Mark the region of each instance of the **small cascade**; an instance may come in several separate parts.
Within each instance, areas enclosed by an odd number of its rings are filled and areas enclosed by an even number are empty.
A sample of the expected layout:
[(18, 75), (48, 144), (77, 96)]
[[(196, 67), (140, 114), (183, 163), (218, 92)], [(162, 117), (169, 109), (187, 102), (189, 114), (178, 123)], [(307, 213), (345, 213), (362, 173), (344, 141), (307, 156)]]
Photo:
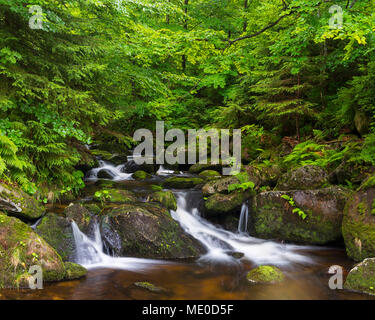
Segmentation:
[(88, 173), (87, 178), (88, 181), (95, 181), (99, 179), (98, 176), (99, 172), (104, 171), (110, 180), (117, 181), (130, 180), (132, 175), (131, 173), (126, 173), (122, 172), (124, 165), (115, 166), (109, 162), (101, 160), (99, 162), (99, 167), (93, 169)]
[(241, 233), (245, 233), (247, 232), (248, 222), (248, 216), (249, 210), (247, 202), (242, 205), (240, 216), (238, 228), (238, 232)]
[[(311, 249), (311, 247), (281, 244), (276, 242), (263, 240), (251, 237), (244, 233), (233, 233), (211, 224), (200, 216), (198, 209), (194, 208), (188, 208), (188, 204), (194, 203), (197, 204), (196, 200), (190, 200), (188, 192), (177, 192), (178, 202), (177, 210), (171, 212), (174, 219), (179, 222), (183, 229), (189, 234), (198, 240), (206, 248), (207, 252), (200, 260), (210, 262), (235, 262), (236, 260), (232, 257), (231, 253), (236, 252), (240, 252), (244, 254), (244, 258), (257, 264), (287, 265), (291, 263), (312, 263), (311, 259), (297, 252), (298, 250)], [(246, 217), (246, 208), (244, 211), (244, 217)]]
[(158, 265), (167, 264), (167, 262), (157, 260), (121, 257), (112, 257), (104, 253), (102, 239), (100, 231), (99, 224), (95, 221), (94, 230), (94, 239), (91, 239), (81, 231), (75, 222), (73, 220), (72, 226), (76, 249), (76, 257), (75, 262), (82, 265), (88, 269), (101, 268), (106, 268), (126, 270), (136, 271), (140, 272)]
[(157, 172), (157, 175), (169, 175), (174, 173), (176, 171), (172, 170), (169, 170), (164, 168), (163, 165), (160, 165), (160, 166)]

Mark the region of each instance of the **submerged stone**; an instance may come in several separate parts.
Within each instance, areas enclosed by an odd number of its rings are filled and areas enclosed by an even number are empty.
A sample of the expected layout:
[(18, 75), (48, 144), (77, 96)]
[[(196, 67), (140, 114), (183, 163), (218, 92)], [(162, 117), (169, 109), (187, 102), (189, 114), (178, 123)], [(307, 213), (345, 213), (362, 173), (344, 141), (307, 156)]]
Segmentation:
[(254, 283), (278, 283), (284, 281), (285, 277), (281, 270), (278, 268), (274, 266), (260, 266), (248, 272), (247, 277), (246, 277), (249, 282)]
[(66, 262), (65, 265), (66, 274), (65, 276), (65, 280), (72, 280), (81, 278), (87, 275), (87, 269), (80, 265), (75, 263), (70, 262)]
[(166, 289), (162, 288), (163, 287), (158, 287), (153, 284), (149, 282), (135, 282), (134, 284), (135, 286), (155, 293), (159, 293), (166, 292)]

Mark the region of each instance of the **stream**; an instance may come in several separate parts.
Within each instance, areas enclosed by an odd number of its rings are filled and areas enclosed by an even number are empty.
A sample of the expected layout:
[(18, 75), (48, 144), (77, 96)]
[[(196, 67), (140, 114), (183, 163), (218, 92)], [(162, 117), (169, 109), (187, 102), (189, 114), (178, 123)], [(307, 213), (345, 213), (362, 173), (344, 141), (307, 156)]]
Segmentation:
[[(172, 217), (180, 224), (184, 231), (199, 241), (207, 252), (195, 261), (173, 261), (145, 259), (129, 257), (113, 257), (105, 254), (98, 222), (94, 227), (94, 235), (90, 237), (81, 232), (73, 221), (72, 225), (76, 249), (76, 262), (89, 269), (87, 277), (80, 280), (45, 284), (43, 290), (3, 290), (0, 295), (0, 299), (112, 299), (116, 300), (131, 299), (261, 299), (374, 299), (374, 297), (341, 290), (331, 290), (328, 285), (329, 277), (328, 270), (331, 265), (341, 265), (347, 273), (354, 264), (347, 258), (344, 248), (332, 247), (302, 246), (258, 239), (250, 236), (246, 231), (251, 212), (246, 202), (238, 213), (239, 220), (238, 231), (231, 232), (202, 218), (200, 210), (203, 198), (200, 190), (173, 190), (177, 199), (177, 211), (171, 211)], [(104, 169), (108, 172), (116, 188), (130, 189), (141, 198), (145, 198), (150, 186), (157, 183), (170, 176), (190, 176), (182, 172), (176, 174), (161, 167), (153, 177), (146, 181), (136, 181), (131, 178), (132, 174), (123, 173), (123, 165), (115, 166), (108, 162), (100, 161), (100, 167), (92, 170), (87, 177), (87, 195), (98, 189), (97, 183), (103, 180), (97, 178), (98, 172)], [(267, 264), (278, 266), (286, 276), (287, 280), (279, 284), (264, 284), (250, 285), (246, 279), (246, 274), (252, 267)], [(164, 289), (162, 292), (156, 293), (138, 287), (133, 284), (144, 280)], [(236, 258), (233, 253), (243, 253), (242, 259)], [(90, 201), (89, 197), (80, 201)]]

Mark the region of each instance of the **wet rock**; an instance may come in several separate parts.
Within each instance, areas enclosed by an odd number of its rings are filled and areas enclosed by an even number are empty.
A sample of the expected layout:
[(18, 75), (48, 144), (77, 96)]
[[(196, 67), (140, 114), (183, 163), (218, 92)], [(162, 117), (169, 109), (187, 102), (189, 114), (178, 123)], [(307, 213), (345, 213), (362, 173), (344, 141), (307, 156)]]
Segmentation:
[(248, 272), (247, 277), (246, 277), (249, 282), (254, 283), (278, 283), (284, 281), (285, 277), (281, 270), (279, 268), (272, 266), (260, 266)]
[(28, 195), (20, 189), (16, 187), (10, 186), (0, 182), (0, 209), (12, 215), (21, 218), (19, 219), (31, 220), (40, 218), (44, 214), (45, 210), (44, 207), (34, 198)]
[(180, 226), (170, 215), (167, 209), (153, 203), (138, 203), (134, 204), (124, 204), (113, 209), (104, 216), (101, 223), (102, 234), (112, 234), (121, 239), (121, 248), (112, 247), (106, 240), (106, 245), (116, 254), (122, 256), (131, 256), (148, 258), (171, 259), (197, 258), (204, 251), (200, 243), (185, 233)]
[(93, 198), (94, 200), (95, 201), (103, 203), (130, 203), (138, 200), (134, 193), (128, 190), (114, 189), (108, 189), (106, 190), (101, 190), (96, 192)]
[(250, 181), (254, 183), (256, 187), (269, 186), (274, 187), (276, 184), (281, 175), (281, 171), (279, 167), (275, 165), (268, 167), (249, 166), (245, 166), (244, 168), (248, 175)]
[[(355, 193), (349, 198), (344, 211), (344, 216), (342, 230), (347, 253), (349, 257), (356, 261), (360, 261), (366, 258), (373, 257), (375, 256), (375, 188), (365, 187), (363, 186), (361, 191)], [(372, 184), (368, 184), (369, 187)]]
[(204, 183), (204, 180), (200, 178), (192, 178), (174, 177), (173, 177), (165, 179), (162, 184), (164, 188), (183, 189), (187, 189), (195, 187), (197, 185)]
[(362, 136), (368, 133), (369, 131), (370, 125), (372, 121), (371, 117), (369, 116), (365, 113), (361, 111), (357, 110), (355, 114), (354, 121), (355, 126), (359, 134)]
[(174, 194), (170, 191), (158, 191), (160, 192), (156, 192), (150, 195), (148, 199), (150, 201), (157, 202), (161, 204), (166, 208), (170, 210), (176, 210), (177, 208), (177, 202)]
[(205, 202), (205, 212), (208, 217), (212, 216), (230, 214), (230, 213), (239, 212), (243, 203), (251, 197), (252, 193), (248, 192), (235, 191), (229, 194), (223, 194), (217, 193), (207, 198)]
[(209, 159), (208, 158), (207, 164), (200, 164), (198, 163), (193, 165), (189, 168), (189, 172), (194, 174), (198, 174), (206, 170), (214, 170), (220, 172), (222, 172), (222, 167), (224, 167), (220, 164), (211, 164)]
[(43, 269), (43, 281), (58, 281), (63, 280), (66, 276), (65, 266), (61, 258), (51, 246), (27, 225), (16, 218), (0, 215), (0, 288), (7, 288), (28, 287), (28, 280), (30, 277), (29, 268), (34, 265), (38, 265)]
[(163, 287), (158, 287), (153, 284), (149, 282), (136, 282), (133, 284), (137, 287), (148, 290), (148, 291), (156, 293), (161, 293), (166, 292), (166, 289), (162, 288)]
[(114, 176), (113, 175), (110, 170), (105, 169), (100, 170), (97, 174), (97, 178), (102, 179), (113, 179)]
[(375, 258), (368, 258), (363, 261), (355, 266), (349, 273), (346, 279), (344, 286), (345, 289), (350, 290), (356, 291), (373, 295), (375, 295)]
[(79, 279), (85, 276), (86, 276), (87, 272), (86, 268), (78, 264), (70, 262), (65, 262), (65, 266), (66, 274), (64, 280), (70, 280)]
[(150, 178), (151, 176), (150, 174), (144, 171), (138, 170), (140, 171), (136, 171), (132, 176), (135, 180), (144, 180)]
[[(288, 192), (280, 191), (264, 192), (257, 195), (254, 199), (249, 223), (251, 235), (266, 239), (275, 239), (302, 243), (317, 244), (324, 244), (336, 241), (341, 239), (341, 228), (345, 203), (348, 196), (348, 191), (338, 187), (333, 187), (329, 188), (316, 190), (297, 190)], [(298, 213), (296, 209), (301, 210), (306, 215), (305, 219)], [(284, 199), (285, 195), (288, 199)]]
[(311, 165), (307, 165), (290, 171), (282, 176), (277, 183), (276, 190), (285, 190), (283, 191), (292, 190), (311, 190), (318, 189), (324, 187), (328, 185), (328, 175), (325, 170), (318, 166)]
[(244, 253), (238, 252), (233, 252), (229, 253), (229, 255), (236, 259), (240, 259), (244, 257)]
[(218, 172), (214, 170), (206, 170), (199, 173), (199, 175), (200, 177), (205, 179), (207, 180), (211, 180), (216, 179), (221, 177), (221, 174)]
[(227, 194), (228, 192), (228, 186), (232, 184), (238, 184), (239, 180), (234, 176), (231, 176), (227, 177), (211, 181), (205, 184), (202, 188), (202, 192), (204, 196), (208, 196), (212, 195), (216, 193), (222, 193)]
[(87, 208), (81, 204), (71, 204), (64, 210), (64, 214), (68, 221), (74, 221), (83, 233), (88, 233), (90, 229), (90, 224), (92, 220), (92, 216)]
[(131, 161), (126, 162), (121, 170), (124, 173), (134, 173), (137, 171), (144, 171), (150, 174), (154, 174), (158, 170), (158, 166), (153, 164), (145, 164), (139, 165), (133, 160), (129, 160)]
[(71, 223), (69, 220), (61, 216), (52, 213), (48, 213), (42, 220), (40, 224), (36, 227), (35, 231), (50, 245), (54, 248), (64, 261), (68, 261), (73, 259), (74, 257), (75, 244), (74, 239)]

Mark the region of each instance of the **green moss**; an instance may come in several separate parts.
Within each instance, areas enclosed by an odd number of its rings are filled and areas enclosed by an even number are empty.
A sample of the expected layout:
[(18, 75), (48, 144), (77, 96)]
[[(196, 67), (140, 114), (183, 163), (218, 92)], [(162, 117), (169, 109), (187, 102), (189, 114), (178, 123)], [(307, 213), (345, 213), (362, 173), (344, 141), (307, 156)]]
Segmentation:
[(140, 288), (142, 288), (155, 293), (160, 293), (165, 291), (165, 289), (160, 287), (158, 287), (151, 283), (147, 282), (135, 282), (134, 285)]
[(204, 180), (200, 178), (191, 178), (175, 177), (171, 177), (163, 181), (163, 187), (166, 188), (185, 189), (193, 188), (195, 186), (204, 183)]
[(150, 174), (144, 171), (143, 171), (139, 170), (141, 171), (137, 171), (132, 175), (132, 179), (133, 178), (137, 180), (142, 180), (150, 178), (151, 176)]
[(357, 291), (373, 295), (375, 295), (375, 258), (369, 258), (371, 259), (366, 259), (362, 262), (356, 265), (350, 272), (347, 277), (344, 285), (345, 289)]
[(134, 193), (128, 190), (112, 189), (109, 189), (105, 190), (97, 191), (94, 196), (93, 199), (98, 202), (115, 203), (129, 203), (137, 201), (137, 199)]
[(176, 210), (177, 208), (177, 203), (176, 199), (174, 195), (171, 191), (160, 191), (154, 193), (150, 196), (150, 200), (153, 201), (161, 203), (163, 206), (170, 210)]
[(66, 262), (65, 265), (66, 274), (65, 276), (65, 280), (69, 280), (78, 279), (83, 277), (86, 276), (87, 272), (87, 271), (83, 266), (70, 262)]
[(252, 283), (273, 283), (282, 282), (285, 278), (285, 277), (281, 270), (276, 267), (272, 266), (260, 266), (248, 272), (247, 276), (247, 280)]
[(205, 207), (208, 215), (226, 214), (233, 212), (240, 208), (242, 206), (243, 202), (250, 198), (251, 194), (250, 192), (235, 191), (229, 194), (222, 194), (218, 193), (211, 196), (205, 201)]
[(206, 179), (207, 180), (211, 180), (216, 178), (220, 178), (221, 176), (222, 175), (218, 172), (214, 170), (205, 170), (200, 173), (199, 172), (199, 176)]

